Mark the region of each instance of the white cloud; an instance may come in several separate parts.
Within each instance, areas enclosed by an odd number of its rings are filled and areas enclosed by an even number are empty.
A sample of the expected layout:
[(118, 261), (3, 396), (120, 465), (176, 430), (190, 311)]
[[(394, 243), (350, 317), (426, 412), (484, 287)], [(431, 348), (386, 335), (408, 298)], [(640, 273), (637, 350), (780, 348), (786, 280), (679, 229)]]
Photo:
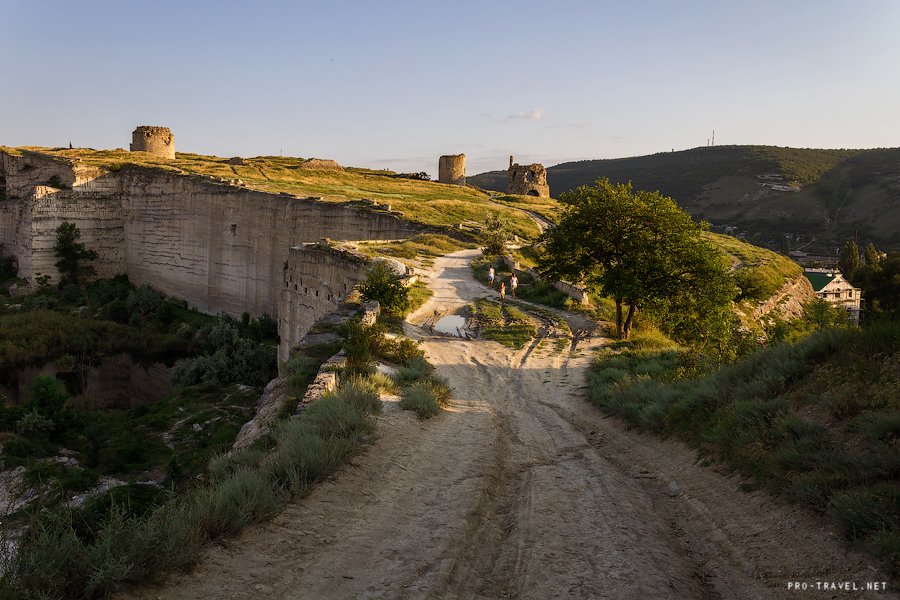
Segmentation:
[(525, 119), (533, 121), (540, 121), (544, 119), (547, 115), (547, 110), (542, 108), (540, 109), (535, 109), (527, 113), (523, 112), (508, 116), (505, 120), (521, 119)]

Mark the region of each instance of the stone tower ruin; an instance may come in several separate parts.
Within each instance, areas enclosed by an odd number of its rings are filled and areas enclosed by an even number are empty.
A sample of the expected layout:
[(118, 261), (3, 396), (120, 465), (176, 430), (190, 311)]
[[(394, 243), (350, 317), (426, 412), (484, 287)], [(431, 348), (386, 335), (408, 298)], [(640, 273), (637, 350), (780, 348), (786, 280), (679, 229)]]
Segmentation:
[(133, 140), (130, 146), (130, 151), (141, 151), (149, 153), (162, 158), (171, 159), (175, 159), (174, 137), (169, 128), (164, 127), (146, 126), (139, 126), (134, 131), (132, 135)]
[(546, 169), (541, 165), (536, 163), (529, 165), (519, 165), (513, 162), (513, 158), (511, 155), (506, 194), (527, 195), (541, 197), (549, 197), (549, 187), (547, 183), (547, 176)]
[(439, 177), (438, 181), (442, 183), (462, 186), (466, 186), (465, 165), (465, 154), (457, 155), (445, 155), (440, 157), (439, 162)]

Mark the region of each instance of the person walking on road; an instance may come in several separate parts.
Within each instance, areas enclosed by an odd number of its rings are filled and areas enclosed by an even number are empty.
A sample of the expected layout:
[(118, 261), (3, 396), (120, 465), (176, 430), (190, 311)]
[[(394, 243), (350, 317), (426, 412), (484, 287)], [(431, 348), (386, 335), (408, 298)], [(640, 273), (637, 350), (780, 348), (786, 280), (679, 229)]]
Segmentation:
[(510, 292), (513, 299), (517, 299), (516, 294), (516, 289), (518, 284), (518, 280), (516, 275), (517, 274), (513, 273), (510, 279)]
[(499, 291), (501, 302), (502, 305), (504, 303), (505, 293), (506, 293), (505, 284), (501, 282), (501, 285)]
[(489, 288), (492, 289), (494, 281), (495, 276), (495, 272), (492, 264), (489, 268), (488, 273)]

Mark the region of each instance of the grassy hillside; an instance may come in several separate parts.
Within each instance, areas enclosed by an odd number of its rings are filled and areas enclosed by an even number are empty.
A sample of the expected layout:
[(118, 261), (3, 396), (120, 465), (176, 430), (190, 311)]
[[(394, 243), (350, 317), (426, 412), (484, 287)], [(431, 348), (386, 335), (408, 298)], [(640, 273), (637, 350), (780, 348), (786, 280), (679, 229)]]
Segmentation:
[[(792, 244), (791, 249), (813, 242), (806, 250), (832, 251), (857, 233), (863, 245), (874, 242), (882, 251), (900, 247), (900, 148), (868, 150), (827, 150), (782, 148), (765, 146), (717, 146), (628, 158), (565, 163), (548, 168), (548, 180), (553, 197), (582, 185), (591, 185), (601, 176), (616, 182), (630, 182), (638, 189), (656, 191), (673, 198), (687, 211), (718, 226), (732, 225), (746, 232), (754, 243), (781, 250), (786, 234), (803, 234), (802, 242)], [(501, 171), (469, 176), (467, 181), (484, 189), (505, 191), (506, 173)], [(777, 190), (772, 184), (801, 188), (799, 192)], [(765, 179), (766, 174), (780, 176)]]
[(588, 379), (589, 397), (597, 406), (636, 427), (665, 436), (676, 435), (694, 446), (704, 459), (702, 466), (718, 460), (748, 477), (741, 489), (749, 493), (760, 488), (827, 515), (848, 542), (869, 549), (891, 573), (900, 573), (900, 369), (900, 326), (895, 324), (872, 327), (822, 330), (797, 342), (761, 350), (704, 378), (672, 381), (678, 362), (676, 353), (641, 352), (636, 346), (600, 357)]
[(303, 158), (265, 156), (245, 159), (245, 165), (229, 165), (227, 158), (177, 152), (175, 160), (161, 159), (146, 153), (134, 153), (122, 150), (23, 148), (16, 149), (0, 147), (0, 151), (15, 153), (34, 151), (69, 159), (80, 159), (83, 163), (113, 170), (132, 168), (151, 168), (184, 175), (198, 174), (229, 180), (240, 179), (247, 188), (274, 193), (284, 192), (306, 197), (315, 196), (327, 202), (357, 202), (362, 199), (374, 200), (380, 204), (389, 204), (393, 210), (402, 212), (406, 218), (430, 225), (449, 225), (460, 224), (479, 229), (490, 211), (501, 213), (508, 219), (515, 234), (528, 239), (534, 238), (540, 233), (534, 221), (519, 211), (491, 202), (487, 193), (471, 187), (462, 187), (406, 178), (394, 172), (352, 168), (342, 171), (302, 169)]

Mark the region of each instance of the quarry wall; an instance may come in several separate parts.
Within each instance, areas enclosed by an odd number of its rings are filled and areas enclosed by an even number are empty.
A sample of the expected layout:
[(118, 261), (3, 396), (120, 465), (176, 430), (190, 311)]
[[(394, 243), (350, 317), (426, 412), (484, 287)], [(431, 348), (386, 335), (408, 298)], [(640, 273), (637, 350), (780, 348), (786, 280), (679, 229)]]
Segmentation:
[[(67, 190), (61, 191), (43, 186), (37, 186), (30, 204), (31, 272), (52, 276), (52, 281), (58, 281), (58, 272), (55, 266), (59, 259), (55, 255), (56, 229), (65, 221), (76, 224), (81, 233), (80, 241), (88, 248), (98, 251), (98, 258), (90, 263), (95, 268), (98, 277), (111, 277), (126, 272), (124, 234), (124, 214), (120, 195), (93, 191)], [(20, 262), (20, 277), (24, 268)]]
[[(257, 317), (265, 313), (276, 316), (286, 332), (295, 332), (284, 339), (299, 339), (318, 317), (331, 311), (364, 276), (364, 267), (348, 267), (348, 253), (340, 257), (323, 252), (295, 250), (303, 244), (326, 238), (338, 240), (400, 240), (420, 233), (424, 228), (389, 211), (366, 211), (350, 205), (251, 190), (224, 181), (140, 168), (125, 168), (114, 172), (32, 152), (21, 156), (0, 153), (0, 172), (7, 199), (0, 201), (0, 241), (3, 253), (16, 255), (20, 275), (33, 283), (36, 273), (50, 275), (52, 283), (59, 280), (55, 257), (56, 229), (64, 220), (75, 224), (81, 232), (80, 242), (99, 253), (98, 259), (92, 262), (100, 278), (125, 273), (134, 285), (148, 284), (207, 313), (250, 314)], [(282, 289), (285, 276), (304, 279), (304, 287), (286, 295)], [(54, 175), (66, 190), (45, 185)]]
[(344, 301), (354, 286), (365, 279), (368, 258), (364, 255), (349, 249), (332, 248), (324, 244), (310, 243), (290, 248), (283, 275), (277, 314), (280, 343), (278, 347), (278, 363), (288, 360), (292, 345), (298, 342), (321, 316), (334, 311), (340, 302)]
[(128, 277), (136, 285), (147, 283), (169, 295), (186, 300), (203, 312), (239, 314), (246, 311), (257, 317), (263, 313), (277, 314), (284, 264), (292, 247), (324, 237), (335, 239), (403, 239), (417, 234), (422, 228), (399, 218), (397, 214), (361, 210), (345, 204), (328, 203), (284, 194), (272, 194), (202, 179), (148, 172), (136, 169), (123, 176), (125, 251)]
[(32, 273), (31, 262), (31, 203), (21, 199), (7, 199), (0, 202), (0, 245), (0, 253), (5, 256), (11, 255), (15, 257), (20, 273)]

